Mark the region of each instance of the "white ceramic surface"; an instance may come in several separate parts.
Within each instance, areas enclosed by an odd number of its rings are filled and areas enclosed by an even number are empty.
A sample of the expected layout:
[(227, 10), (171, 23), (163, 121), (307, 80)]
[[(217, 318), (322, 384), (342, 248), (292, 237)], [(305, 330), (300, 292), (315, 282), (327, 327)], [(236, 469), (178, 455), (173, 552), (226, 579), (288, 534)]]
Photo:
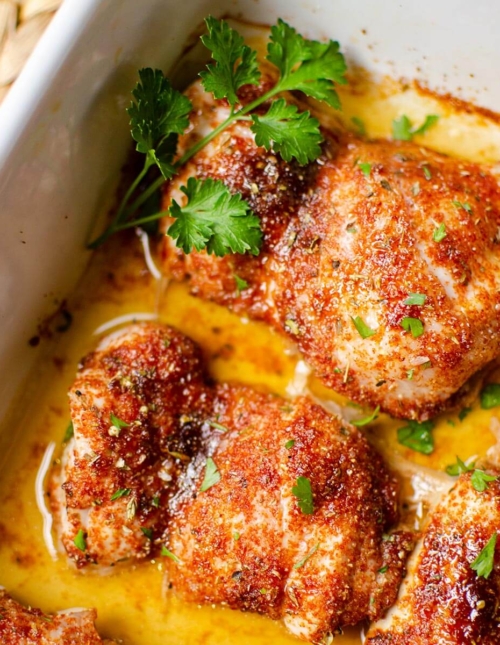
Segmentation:
[(377, 72), (423, 80), (436, 90), (450, 91), (486, 107), (500, 110), (500, 88), (496, 65), (500, 57), (500, 40), (496, 34), (500, 21), (500, 4), (494, 0), (419, 0), (381, 1), (363, 0), (117, 0), (66, 0), (0, 110), (0, 214), (2, 225), (0, 240), (0, 419), (29, 370), (37, 352), (28, 346), (28, 339), (36, 333), (37, 325), (73, 287), (89, 258), (84, 246), (92, 223), (111, 198), (118, 175), (130, 145), (125, 108), (139, 67), (148, 65), (169, 68), (180, 53), (190, 33), (208, 13), (220, 15), (224, 13), (262, 23), (273, 23), (279, 16), (294, 24), (305, 35), (321, 38), (328, 36), (339, 40), (349, 60)]

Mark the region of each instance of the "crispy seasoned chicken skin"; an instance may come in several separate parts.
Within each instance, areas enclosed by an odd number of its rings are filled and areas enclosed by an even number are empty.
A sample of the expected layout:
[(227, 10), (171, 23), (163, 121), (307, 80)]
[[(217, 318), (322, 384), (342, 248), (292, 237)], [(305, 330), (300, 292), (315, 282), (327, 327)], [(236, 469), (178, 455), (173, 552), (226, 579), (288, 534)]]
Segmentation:
[(148, 325), (135, 325), (106, 338), (95, 352), (85, 358), (69, 394), (74, 436), (63, 456), (61, 469), (55, 472), (51, 487), (52, 506), (65, 549), (79, 567), (92, 562), (107, 566), (130, 557), (147, 557), (169, 523), (168, 502), (179, 473), (192, 455), (196, 453), (200, 423), (207, 418), (210, 392), (205, 386), (199, 349), (186, 337), (167, 327)]
[[(178, 189), (191, 176), (220, 179), (234, 192), (241, 192), (261, 221), (264, 237), (261, 255), (217, 258), (200, 251), (185, 255), (165, 236), (162, 248), (164, 270), (179, 280), (188, 278), (192, 293), (268, 323), (291, 338), (326, 385), (360, 402), (379, 406), (394, 416), (425, 419), (450, 405), (450, 399), (470, 378), (500, 354), (500, 261), (499, 228), (500, 189), (495, 178), (486, 169), (427, 150), (411, 142), (366, 141), (344, 132), (325, 129), (322, 157), (305, 167), (285, 162), (255, 145), (247, 123), (241, 122), (227, 129), (191, 159), (177, 178), (165, 187), (164, 207), (186, 199)], [(227, 116), (227, 108), (194, 84), (187, 92), (194, 105), (191, 129), (180, 141), (181, 152)], [(249, 287), (238, 291), (234, 275), (248, 282)], [(413, 293), (423, 297), (408, 300)]]
[(14, 601), (5, 591), (0, 588), (0, 642), (4, 645), (112, 645), (115, 641), (100, 638), (96, 630), (94, 624), (97, 615), (95, 610), (80, 609), (70, 610), (53, 615), (48, 615), (37, 609), (26, 608)]
[[(462, 475), (455, 486), (444, 498), (432, 514), (423, 539), (408, 564), (409, 571), (401, 589), (398, 600), (385, 619), (373, 625), (367, 636), (366, 645), (497, 645), (500, 641), (500, 540), (492, 554), (494, 567), (488, 577), (481, 576), (471, 566), (492, 537), (500, 532), (500, 481), (490, 482), (487, 490), (478, 493), (471, 484), (471, 473)], [(488, 470), (489, 474), (498, 476), (500, 472)]]
[[(404, 569), (405, 560), (413, 544), (410, 535), (404, 532), (389, 533), (396, 520), (397, 503), (395, 482), (377, 453), (371, 448), (358, 430), (333, 417), (306, 398), (299, 398), (292, 403), (242, 387), (218, 386), (215, 411), (218, 423), (227, 428), (212, 456), (221, 480), (207, 490), (200, 491), (205, 470), (194, 477), (194, 483), (181, 503), (171, 522), (168, 547), (181, 563), (169, 562), (168, 579), (174, 590), (187, 599), (200, 603), (223, 603), (232, 608), (262, 613), (283, 620), (288, 629), (297, 636), (316, 643), (322, 642), (341, 628), (384, 613), (394, 600)], [(312, 488), (314, 513), (303, 513), (293, 489), (301, 476), (308, 479)]]
[[(395, 600), (413, 538), (408, 532), (392, 530), (397, 522), (397, 482), (360, 432), (304, 397), (291, 402), (241, 386), (213, 385), (204, 377), (199, 351), (193, 343), (174, 330), (157, 324), (133, 325), (104, 340), (98, 350), (84, 360), (70, 394), (75, 437), (66, 450), (59, 491), (57, 479), (51, 485), (59, 527), (68, 554), (81, 566), (90, 563), (107, 565), (122, 557), (142, 557), (164, 543), (177, 561), (167, 559), (169, 584), (183, 597), (198, 603), (219, 603), (283, 619), (293, 634), (317, 642), (345, 625), (380, 616)], [(110, 421), (111, 412), (127, 424), (117, 435)], [(80, 531), (86, 542), (83, 552), (74, 542)], [(306, 477), (313, 495), (302, 492)], [(113, 500), (118, 490), (131, 492)], [(303, 512), (298, 502), (313, 504)], [(133, 514), (129, 511), (130, 500), (136, 500)], [(291, 489), (303, 482), (297, 496)], [(140, 529), (152, 529), (148, 539)]]

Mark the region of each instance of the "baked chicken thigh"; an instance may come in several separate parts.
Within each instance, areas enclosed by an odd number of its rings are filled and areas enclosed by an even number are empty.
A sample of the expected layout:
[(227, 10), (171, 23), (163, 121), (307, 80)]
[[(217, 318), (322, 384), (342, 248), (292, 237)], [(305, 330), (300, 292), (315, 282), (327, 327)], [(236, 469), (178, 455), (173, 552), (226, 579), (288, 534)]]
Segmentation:
[(48, 615), (37, 609), (24, 607), (12, 599), (4, 590), (0, 588), (0, 642), (4, 645), (113, 645), (114, 641), (107, 639), (101, 639), (95, 628), (96, 610), (79, 609), (69, 610), (52, 615)]
[(51, 491), (58, 528), (69, 556), (81, 567), (93, 563), (104, 567), (123, 558), (142, 558), (166, 548), (169, 584), (180, 596), (197, 603), (218, 603), (283, 619), (292, 633), (317, 643), (344, 626), (379, 617), (395, 600), (413, 538), (408, 531), (394, 529), (398, 519), (397, 482), (360, 432), (304, 397), (291, 402), (238, 385), (212, 385), (205, 375), (197, 346), (178, 332), (157, 324), (132, 325), (103, 341), (97, 350), (84, 360), (70, 394), (75, 439), (66, 448), (61, 471), (52, 481)]
[[(188, 162), (179, 176), (165, 186), (164, 207), (186, 201), (179, 189), (192, 176), (222, 180), (232, 191), (242, 193), (260, 219), (263, 231), (263, 246), (259, 257), (236, 255), (218, 258), (199, 251), (186, 255), (166, 236), (162, 246), (164, 272), (179, 280), (188, 279), (192, 293), (268, 323), (291, 338), (326, 385), (359, 402), (380, 407), (392, 416), (425, 419), (450, 405), (467, 380), (498, 356), (500, 345), (500, 256), (499, 235), (500, 189), (495, 177), (485, 168), (436, 153), (410, 142), (366, 141), (334, 127), (324, 119), (323, 156), (305, 167), (285, 162), (256, 145), (247, 122), (239, 122), (223, 132)], [(189, 132), (180, 139), (180, 153), (227, 117), (229, 108), (206, 93), (198, 82), (186, 92), (194, 105)], [(249, 285), (238, 290), (235, 275)], [(172, 223), (166, 219), (164, 230)]]
[[(367, 645), (497, 645), (500, 641), (500, 561), (497, 537), (500, 532), (500, 484), (498, 480), (488, 482), (485, 490), (478, 491), (471, 483), (471, 472), (462, 475), (454, 487), (442, 500), (431, 516), (422, 541), (409, 561), (407, 577), (402, 585), (398, 601), (385, 618), (372, 626), (365, 641)], [(488, 469), (489, 478), (500, 475), (498, 471)]]

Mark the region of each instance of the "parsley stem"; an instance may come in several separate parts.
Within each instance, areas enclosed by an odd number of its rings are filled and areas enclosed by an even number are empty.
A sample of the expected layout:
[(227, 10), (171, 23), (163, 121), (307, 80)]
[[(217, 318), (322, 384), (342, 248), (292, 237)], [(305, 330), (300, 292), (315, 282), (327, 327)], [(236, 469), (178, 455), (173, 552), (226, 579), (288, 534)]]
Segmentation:
[(164, 210), (145, 217), (129, 221), (124, 222), (115, 226), (114, 231), (115, 232), (123, 230), (134, 227), (137, 227), (150, 222), (160, 219), (169, 215), (169, 210)]
[(108, 228), (100, 236), (90, 243), (88, 244), (88, 248), (95, 249), (118, 230), (121, 230), (118, 225), (122, 220), (125, 210), (125, 208), (130, 198), (146, 175), (149, 169), (151, 164), (147, 156), (143, 168), (129, 187), (122, 199), (112, 222)]
[[(232, 123), (238, 120), (248, 120), (247, 114), (278, 93), (281, 89), (277, 86), (236, 112), (232, 109), (229, 116), (207, 135), (186, 151), (185, 154), (173, 165), (176, 169), (180, 168), (198, 152), (202, 149)], [(160, 175), (125, 211), (125, 218), (132, 214), (154, 193), (161, 187), (166, 180)], [(130, 197), (131, 191), (127, 191), (128, 197)], [(110, 234), (116, 230), (122, 230), (115, 228)]]

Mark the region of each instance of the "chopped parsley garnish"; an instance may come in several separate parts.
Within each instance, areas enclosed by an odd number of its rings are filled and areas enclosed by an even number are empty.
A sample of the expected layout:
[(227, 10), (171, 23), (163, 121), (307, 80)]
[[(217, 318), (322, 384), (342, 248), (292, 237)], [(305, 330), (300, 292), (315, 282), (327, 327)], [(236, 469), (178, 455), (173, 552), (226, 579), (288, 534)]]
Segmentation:
[(472, 410), (472, 408), (465, 407), (458, 413), (458, 417), (460, 421), (463, 421), (469, 414)]
[(181, 560), (173, 553), (164, 546), (162, 546), (161, 553), (161, 555), (169, 558), (175, 562), (175, 563), (180, 564)]
[(397, 435), (399, 443), (417, 452), (427, 455), (431, 454), (434, 449), (434, 440), (432, 435), (432, 431), (434, 427), (434, 423), (431, 421), (418, 422), (413, 420), (409, 420), (407, 426), (397, 429)]
[(376, 334), (376, 330), (373, 330), (358, 316), (354, 317), (350, 317), (356, 329), (362, 338), (365, 339), (370, 337)]
[(491, 537), (485, 547), (481, 551), (474, 561), (470, 565), (472, 570), (476, 572), (478, 577), (483, 577), (487, 579), (493, 571), (495, 551), (498, 534), (495, 532)]
[(86, 536), (83, 530), (79, 529), (74, 539), (74, 544), (81, 552), (85, 552), (87, 548), (86, 540)]
[(469, 203), (465, 202), (465, 203), (455, 200), (451, 201), (455, 207), (459, 209), (463, 209), (464, 210), (470, 214), (472, 213), (472, 208)]
[(358, 162), (358, 166), (363, 174), (366, 178), (370, 177), (371, 171), (371, 164), (366, 162)]
[(284, 445), (287, 450), (290, 450), (295, 444), (295, 439), (289, 439)]
[(304, 565), (317, 551), (319, 549), (320, 543), (316, 543), (304, 557), (299, 561), (293, 565), (294, 570), (295, 569), (299, 569), (303, 567)]
[(285, 321), (285, 329), (294, 335), (298, 335), (300, 334), (300, 330), (299, 326), (296, 321), (290, 318)]
[(474, 468), (474, 462), (468, 465), (457, 456), (455, 464), (448, 465), (445, 470), (448, 475), (453, 476), (459, 476), (460, 474), (472, 471)]
[(235, 284), (236, 282), (236, 288), (239, 294), (240, 292), (248, 288), (249, 284), (243, 279), (238, 276), (238, 275), (234, 274)]
[(480, 394), (480, 401), (482, 409), (490, 409), (496, 407), (500, 405), (500, 384), (490, 383), (485, 386), (482, 390)]
[(424, 175), (427, 181), (428, 181), (432, 178), (432, 174), (430, 169), (428, 165), (423, 165), (422, 168)]
[(364, 122), (358, 117), (355, 116), (351, 118), (351, 121), (355, 127), (357, 132), (360, 136), (366, 136), (367, 134), (366, 128)]
[(110, 415), (110, 420), (112, 425), (120, 430), (124, 428), (128, 428), (130, 424), (129, 424), (124, 421), (120, 419), (112, 413)]
[(414, 293), (410, 293), (407, 298), (404, 302), (403, 304), (408, 305), (424, 305), (426, 300), (427, 296), (423, 294)]
[(152, 502), (151, 502), (153, 507), (158, 508), (160, 507), (160, 500), (159, 496), (155, 496), (152, 498)]
[(130, 495), (132, 489), (126, 488), (123, 489), (118, 489), (111, 497), (111, 501), (114, 501), (120, 498), (125, 497)]
[(204, 492), (219, 482), (221, 477), (216, 465), (212, 458), (208, 457), (206, 461), (205, 472), (204, 478), (202, 483), (200, 487), (200, 491)]
[(401, 321), (401, 327), (406, 331), (410, 331), (413, 337), (413, 338), (417, 338), (421, 336), (424, 332), (424, 325), (420, 319), (411, 317), (404, 317)]
[(438, 228), (434, 230), (433, 235), (433, 240), (436, 242), (440, 242), (445, 238), (447, 234), (446, 231), (446, 227), (444, 223), (441, 223), (438, 227)]
[(367, 416), (361, 419), (351, 421), (352, 425), (359, 427), (365, 426), (366, 425), (372, 422), (376, 419), (377, 419), (379, 414), (380, 408), (380, 406), (377, 406), (370, 415)]
[(68, 443), (70, 440), (74, 435), (74, 426), (72, 421), (70, 421), (66, 429), (65, 434), (63, 438), (63, 443)]
[(296, 483), (292, 488), (292, 493), (296, 498), (301, 512), (306, 515), (310, 515), (314, 513), (313, 495), (310, 481), (307, 477), (299, 476), (296, 481)]
[(417, 128), (412, 127), (412, 123), (406, 115), (404, 115), (392, 121), (392, 138), (396, 140), (411, 141), (414, 136), (423, 135), (439, 120), (439, 115), (427, 115), (423, 123)]
[(232, 536), (235, 541), (238, 541), (240, 538), (240, 533), (238, 531), (234, 531)]
[(215, 421), (209, 421), (208, 424), (213, 428), (220, 431), (221, 432), (225, 433), (229, 432), (229, 429), (225, 426)]
[(378, 573), (383, 574), (385, 574), (388, 570), (388, 565), (386, 565), (382, 567), (378, 570)]
[(479, 469), (475, 469), (471, 476), (471, 483), (474, 489), (478, 492), (483, 492), (488, 489), (489, 482), (497, 481), (498, 478), (495, 476), (489, 475), (484, 471)]
[(147, 539), (151, 541), (153, 538), (153, 530), (150, 528), (144, 527), (140, 527), (141, 531)]
[[(148, 202), (165, 181), (177, 174), (185, 163), (226, 128), (237, 121), (249, 121), (257, 144), (280, 154), (286, 162), (295, 159), (303, 165), (317, 158), (321, 153), (320, 145), (323, 140), (318, 121), (306, 111), (302, 112), (279, 95), (284, 92), (297, 91), (340, 110), (340, 104), (335, 85), (345, 83), (346, 64), (336, 41), (323, 42), (304, 39), (296, 30), (280, 19), (271, 29), (266, 58), (279, 72), (277, 82), (259, 97), (245, 105), (240, 104), (237, 91), (244, 86), (258, 86), (261, 74), (258, 68), (256, 51), (244, 44), (244, 40), (226, 21), (208, 17), (206, 23), (208, 33), (200, 38), (213, 59), (200, 74), (203, 87), (217, 99), (226, 99), (230, 108), (227, 118), (180, 156), (176, 157), (178, 138), (188, 127), (192, 105), (188, 98), (173, 88), (161, 71), (147, 68), (139, 71), (139, 81), (132, 93), (134, 99), (128, 110), (132, 135), (138, 151), (145, 154), (144, 166), (126, 192), (108, 229), (89, 246), (94, 249), (115, 232), (131, 227), (149, 225), (167, 215), (176, 219), (167, 232), (187, 254), (195, 249), (221, 256), (230, 253), (259, 253), (262, 240), (260, 222), (239, 193), (232, 195), (222, 181), (190, 178), (182, 189), (188, 201), (181, 207), (174, 200), (167, 211), (144, 213)], [(144, 183), (151, 168), (156, 166), (161, 175), (148, 186)], [(262, 106), (267, 106), (267, 111), (255, 111)]]

